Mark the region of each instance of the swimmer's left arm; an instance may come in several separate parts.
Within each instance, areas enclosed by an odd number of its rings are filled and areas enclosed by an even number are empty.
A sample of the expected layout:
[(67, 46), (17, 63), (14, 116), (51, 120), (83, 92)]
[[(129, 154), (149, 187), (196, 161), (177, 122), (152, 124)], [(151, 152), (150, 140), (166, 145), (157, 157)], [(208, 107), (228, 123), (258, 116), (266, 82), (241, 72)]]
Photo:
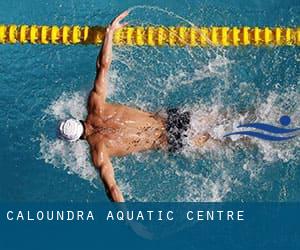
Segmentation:
[(128, 23), (119, 23), (130, 13), (127, 11), (125, 11), (113, 20), (109, 26), (107, 27), (104, 41), (96, 62), (96, 76), (94, 86), (94, 91), (105, 99), (106, 98), (107, 90), (107, 77), (108, 73), (112, 60), (112, 48), (114, 32), (118, 29), (125, 27)]
[(103, 143), (99, 145), (97, 145), (94, 149), (92, 153), (92, 156), (93, 162), (95, 166), (99, 171), (100, 177), (105, 187), (107, 194), (111, 201), (116, 202), (124, 202), (124, 199), (122, 194), (116, 182), (114, 174), (114, 170), (109, 156), (106, 148), (104, 144)]

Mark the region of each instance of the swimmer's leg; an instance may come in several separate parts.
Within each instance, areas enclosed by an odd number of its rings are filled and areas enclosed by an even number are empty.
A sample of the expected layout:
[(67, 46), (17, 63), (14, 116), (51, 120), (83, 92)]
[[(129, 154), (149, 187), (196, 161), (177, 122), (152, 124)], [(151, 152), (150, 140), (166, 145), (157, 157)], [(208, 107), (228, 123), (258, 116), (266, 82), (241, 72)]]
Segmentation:
[(254, 144), (252, 140), (251, 142), (251, 139), (247, 137), (243, 137), (236, 141), (232, 141), (232, 140), (228, 138), (229, 139), (222, 140), (211, 137), (212, 136), (208, 133), (203, 133), (205, 134), (197, 135), (192, 141), (195, 147), (200, 148), (204, 146), (207, 142), (211, 142), (215, 145), (224, 146), (238, 147), (245, 146), (249, 148), (253, 146)]
[[(241, 144), (245, 146), (250, 146), (254, 144), (252, 140), (248, 137), (242, 137), (238, 140), (236, 141), (232, 141), (229, 137), (224, 140), (216, 138), (210, 135), (209, 131), (205, 132), (203, 132), (200, 134), (195, 135), (192, 141), (195, 147), (203, 147), (206, 143), (210, 142), (217, 145), (224, 146), (240, 146)], [(216, 124), (218, 123), (218, 118), (220, 114), (212, 114), (212, 115), (196, 118), (199, 124), (198, 125), (200, 128), (201, 126), (206, 127), (208, 123), (211, 127)], [(240, 112), (240, 114), (246, 116), (248, 121), (254, 121), (257, 119), (255, 109), (250, 109), (246, 110), (242, 111), (244, 112)], [(220, 115), (226, 120), (228, 116), (227, 112), (224, 112)]]
[[(202, 131), (204, 132), (195, 135), (193, 139), (192, 137), (192, 143), (193, 143), (195, 147), (202, 147), (210, 140), (215, 140), (208, 132)], [(204, 127), (208, 125), (206, 124), (215, 124), (216, 122), (216, 118), (213, 116), (205, 116), (207, 117), (202, 117), (198, 119), (196, 118), (197, 119), (199, 124), (197, 125), (200, 127)]]

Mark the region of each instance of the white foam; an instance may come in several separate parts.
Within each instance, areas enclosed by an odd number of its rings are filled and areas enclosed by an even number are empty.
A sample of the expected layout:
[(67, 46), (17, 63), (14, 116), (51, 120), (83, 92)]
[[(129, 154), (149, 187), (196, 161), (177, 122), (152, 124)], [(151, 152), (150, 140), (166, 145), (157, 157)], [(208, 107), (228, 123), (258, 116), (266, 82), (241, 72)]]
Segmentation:
[[(188, 136), (186, 142), (185, 142), (188, 147), (186, 147), (184, 152), (188, 154), (195, 151), (202, 152), (207, 152), (207, 150), (220, 150), (220, 146), (225, 139), (224, 135), (233, 131), (240, 131), (247, 130), (243, 128), (237, 129), (239, 125), (250, 121), (255, 122), (259, 122), (270, 123), (279, 126), (278, 122), (280, 117), (287, 112), (291, 116), (294, 127), (299, 127), (299, 120), (300, 108), (298, 104), (300, 101), (300, 94), (292, 90), (288, 90), (284, 93), (278, 94), (271, 92), (264, 102), (258, 102), (253, 112), (248, 112), (241, 114), (234, 110), (224, 110), (224, 105), (217, 100), (215, 103), (208, 105), (203, 103), (199, 103), (193, 107), (185, 107), (185, 110), (192, 110), (191, 123), (191, 128), (188, 132)], [(249, 138), (251, 143), (257, 145), (260, 151), (263, 155), (265, 161), (272, 161), (281, 160), (285, 162), (297, 158), (295, 151), (300, 145), (300, 138), (298, 137), (287, 143), (276, 143), (253, 138)], [(211, 143), (207, 143), (203, 148), (196, 148), (193, 142), (194, 138), (207, 132), (215, 141)], [(240, 141), (241, 138), (245, 138), (247, 136), (235, 135), (230, 137), (232, 141)], [(247, 151), (248, 143), (241, 144)], [(286, 108), (290, 106), (290, 111)]]
[[(279, 123), (279, 119), (283, 114), (287, 114), (292, 118), (292, 127), (300, 127), (300, 105), (299, 107), (300, 99), (300, 93), (298, 93), (292, 89), (287, 89), (286, 91), (280, 94), (273, 92), (270, 93), (266, 101), (260, 104), (257, 109), (257, 121), (267, 121), (276, 125), (280, 124)], [(263, 154), (265, 161), (273, 161), (280, 160), (284, 162), (288, 162), (289, 160), (293, 160), (300, 159), (297, 150), (299, 150), (300, 144), (300, 136), (296, 137), (296, 138), (285, 143), (274, 143), (261, 140), (255, 140), (255, 142)]]
[[(74, 143), (66, 142), (57, 138), (52, 139), (41, 133), (40, 142), (40, 158), (44, 160), (47, 163), (59, 168), (62, 168), (70, 174), (76, 174), (82, 178), (92, 182), (97, 177), (97, 173), (91, 164), (89, 155), (89, 151), (87, 143), (83, 141), (78, 141)], [(59, 120), (69, 118), (70, 116), (79, 119), (84, 119), (86, 115), (86, 99), (87, 95), (76, 92), (74, 93), (63, 93), (57, 100), (53, 101), (49, 107), (45, 110), (45, 114), (48, 116), (49, 120), (54, 119), (56, 124)], [(56, 128), (52, 128), (54, 132)]]
[(79, 119), (84, 119), (87, 114), (86, 107), (85, 109), (86, 103), (87, 93), (81, 93), (77, 92), (73, 93), (66, 93), (64, 92), (58, 99), (51, 103), (51, 104), (45, 111), (45, 113), (59, 120), (66, 119), (70, 117), (73, 117)]
[(52, 165), (56, 167), (62, 168), (67, 171), (68, 174), (76, 174), (82, 178), (89, 181), (93, 184), (93, 180), (97, 178), (98, 174), (90, 162), (89, 151), (88, 146), (85, 142), (81, 141), (74, 143), (69, 143), (58, 139), (52, 140), (48, 139), (45, 135), (41, 135), (40, 142), (40, 150), (41, 158), (47, 163)]
[[(136, 106), (146, 110), (156, 110), (167, 106), (170, 95), (180, 87), (189, 87), (200, 81), (209, 79), (218, 81), (214, 86), (215, 90), (209, 101), (202, 101), (196, 100), (193, 105), (184, 105), (184, 109), (192, 112), (191, 128), (188, 132), (184, 153), (186, 157), (183, 167), (180, 162), (164, 153), (156, 154), (140, 153), (123, 158), (114, 158), (113, 163), (117, 180), (127, 200), (142, 201), (223, 201), (227, 199), (236, 187), (242, 188), (244, 184), (240, 181), (245, 174), (253, 182), (259, 181), (264, 167), (270, 163), (278, 161), (300, 161), (299, 154), (300, 138), (281, 144), (276, 144), (251, 138), (250, 145), (239, 141), (241, 136), (230, 137), (234, 143), (224, 143), (224, 134), (235, 130), (238, 125), (249, 121), (266, 122), (276, 125), (280, 116), (285, 113), (291, 115), (295, 127), (300, 127), (300, 97), (299, 90), (291, 88), (279, 94), (274, 91), (265, 97), (261, 95), (254, 83), (241, 82), (238, 86), (240, 96), (255, 96), (253, 106), (254, 112), (238, 113), (234, 107), (228, 108), (226, 102), (227, 91), (232, 87), (229, 80), (231, 75), (230, 67), (236, 63), (227, 57), (224, 50), (201, 49), (192, 51), (188, 48), (173, 48), (169, 50), (165, 48), (163, 54), (158, 48), (131, 48), (114, 48), (114, 57), (113, 68), (110, 72), (109, 83), (109, 96), (113, 99), (120, 100), (128, 105)], [(45, 162), (62, 169), (92, 183), (99, 178), (90, 161), (88, 145), (82, 141), (70, 144), (46, 135), (40, 135), (40, 149), (41, 157)], [(52, 102), (45, 112), (46, 120), (56, 122), (60, 119), (64, 119), (70, 116), (82, 119), (86, 117), (86, 103), (87, 93), (64, 93), (56, 100)], [(196, 135), (207, 132), (215, 140), (209, 140), (204, 147), (196, 148), (192, 142)], [(127, 92), (130, 84), (137, 84), (135, 92)], [(245, 155), (242, 159), (237, 157), (236, 150), (242, 150)], [(167, 13), (173, 17), (186, 21), (164, 9), (161, 13)], [(202, 163), (198, 161), (203, 161), (203, 167), (211, 167), (205, 171), (201, 169)], [(152, 93), (150, 99), (148, 92), (144, 86)], [(185, 67), (189, 63), (193, 63), (192, 67)], [(133, 9), (143, 9), (144, 5)], [(258, 153), (252, 148), (258, 148)], [(150, 7), (149, 11), (156, 10)], [(157, 70), (162, 70), (158, 75)]]
[[(135, 164), (145, 162), (144, 166), (148, 169), (157, 168), (161, 161), (165, 162), (166, 168), (159, 174), (169, 179), (174, 173), (179, 179), (179, 186), (181, 190), (174, 199), (178, 201), (219, 201), (226, 200), (227, 195), (231, 193), (232, 187), (237, 184), (238, 180), (233, 178), (232, 171), (234, 164), (224, 166), (224, 162), (229, 162), (234, 159), (237, 146), (242, 147), (244, 151), (248, 153), (249, 158), (242, 162), (240, 168), (247, 173), (252, 181), (258, 180), (265, 162), (273, 162), (278, 160), (287, 161), (300, 159), (297, 151), (300, 146), (299, 138), (288, 144), (276, 144), (251, 138), (251, 143), (257, 146), (263, 158), (255, 161), (251, 155), (251, 149), (247, 149), (249, 145), (238, 142), (234, 145), (223, 145), (224, 140), (223, 135), (233, 130), (238, 125), (256, 117), (254, 121), (277, 123), (280, 116), (285, 112), (291, 114), (295, 127), (300, 125), (299, 120), (300, 111), (299, 107), (300, 95), (291, 89), (285, 93), (277, 94), (272, 91), (265, 100), (257, 103), (254, 114), (249, 113), (241, 114), (233, 110), (228, 109), (218, 100), (209, 105), (200, 102), (192, 107), (185, 106), (184, 109), (192, 111), (192, 120), (188, 138), (194, 138), (196, 134), (207, 132), (216, 140), (208, 142), (203, 148), (195, 148), (189, 140), (184, 152), (188, 158), (192, 159), (190, 166), (197, 164), (197, 160), (204, 157), (213, 161), (211, 174), (207, 176), (181, 168), (176, 161), (171, 160), (165, 155), (156, 156), (152, 158), (144, 153), (139, 153), (130, 157), (130, 164), (126, 164), (121, 160), (114, 160), (114, 166), (120, 187), (124, 193), (127, 200), (150, 201), (166, 200), (163, 196), (157, 196), (151, 192), (140, 195), (138, 191), (144, 189), (142, 170), (134, 169)], [(56, 139), (49, 138), (45, 135), (41, 135), (40, 142), (40, 149), (41, 157), (46, 163), (65, 170), (70, 174), (74, 174), (92, 183), (99, 178), (90, 161), (88, 145), (84, 142), (80, 141), (72, 144)], [(45, 112), (52, 119), (63, 119), (72, 116), (82, 119), (86, 114), (86, 94), (74, 93), (63, 93), (61, 97), (54, 101)], [(131, 178), (141, 178), (141, 181), (133, 184)], [(241, 137), (233, 139), (238, 141)], [(146, 108), (147, 103), (143, 103)]]

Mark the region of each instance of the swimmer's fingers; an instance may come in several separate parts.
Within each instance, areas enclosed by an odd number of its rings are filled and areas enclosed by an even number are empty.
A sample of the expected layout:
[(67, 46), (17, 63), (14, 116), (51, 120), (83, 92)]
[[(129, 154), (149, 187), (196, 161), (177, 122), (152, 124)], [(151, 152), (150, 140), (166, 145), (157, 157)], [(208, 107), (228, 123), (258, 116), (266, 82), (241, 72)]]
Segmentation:
[(122, 28), (128, 25), (129, 23), (130, 22), (126, 22), (121, 24), (120, 23), (120, 28)]
[(129, 11), (130, 10), (125, 10), (127, 11), (122, 12), (120, 15), (115, 18), (115, 21), (119, 22), (125, 18), (127, 15), (128, 17)]
[(128, 24), (129, 23), (126, 23), (120, 24), (120, 20), (121, 22), (127, 15), (128, 17), (129, 11), (127, 11), (129, 10), (125, 11), (118, 16), (112, 21), (110, 27), (111, 25), (111, 28), (115, 30), (116, 29), (122, 28)]

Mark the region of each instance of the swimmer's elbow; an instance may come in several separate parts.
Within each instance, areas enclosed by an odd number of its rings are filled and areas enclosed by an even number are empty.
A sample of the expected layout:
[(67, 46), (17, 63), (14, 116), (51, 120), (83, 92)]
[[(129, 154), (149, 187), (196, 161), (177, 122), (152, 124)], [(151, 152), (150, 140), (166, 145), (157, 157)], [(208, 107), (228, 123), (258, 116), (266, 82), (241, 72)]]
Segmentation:
[(109, 68), (111, 64), (111, 59), (106, 57), (103, 58), (99, 60), (100, 59), (97, 59), (96, 64), (96, 69), (98, 73), (100, 70), (104, 70), (108, 71)]
[[(105, 170), (107, 167), (104, 163), (103, 159), (99, 158), (98, 154), (93, 154), (92, 159), (94, 166), (94, 167), (100, 171), (100, 173), (103, 172), (105, 172)], [(100, 174), (103, 175), (103, 174), (104, 173)]]
[(102, 69), (103, 70), (108, 70), (111, 64), (111, 60), (112, 62), (111, 58), (110, 58), (106, 56), (107, 57), (102, 58), (102, 59), (99, 65), (100, 67), (99, 66), (98, 70)]

